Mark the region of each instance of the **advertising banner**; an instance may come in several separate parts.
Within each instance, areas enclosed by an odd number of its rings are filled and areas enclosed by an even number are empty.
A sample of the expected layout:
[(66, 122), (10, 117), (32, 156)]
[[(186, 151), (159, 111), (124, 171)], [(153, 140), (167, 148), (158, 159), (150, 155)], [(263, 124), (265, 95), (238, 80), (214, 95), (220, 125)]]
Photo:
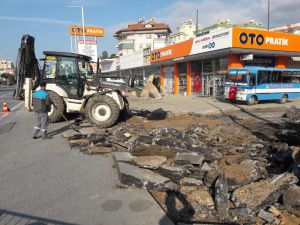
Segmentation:
[[(104, 28), (102, 27), (95, 27), (85, 26), (84, 34), (85, 36), (102, 37), (104, 36)], [(73, 25), (71, 26), (69, 26), (69, 34), (73, 35), (82, 36), (83, 36), (83, 26)]]
[(151, 52), (151, 63), (177, 58), (187, 56), (190, 54), (193, 42), (193, 40), (191, 39), (186, 41), (178, 43), (179, 44), (172, 45), (159, 49), (155, 50)]
[(201, 37), (194, 38), (192, 49), (190, 53), (190, 55), (196, 54), (218, 50), (232, 47), (232, 29), (223, 29), (223, 30), (212, 32), (206, 35), (200, 36)]
[(300, 46), (299, 42), (300, 40), (300, 36), (295, 34), (283, 33), (272, 32), (263, 30), (259, 30), (239, 28), (232, 28), (233, 32), (232, 43), (234, 48), (242, 48), (253, 49), (266, 50), (279, 51), (296, 52), (300, 52)]
[(78, 53), (81, 54), (89, 56), (92, 58), (92, 61), (97, 62), (97, 41), (90, 40), (86, 40), (84, 46), (84, 40), (79, 40), (78, 43)]
[(151, 63), (167, 60), (174, 59), (172, 60), (180, 59), (183, 57), (196, 54), (232, 47), (232, 29), (223, 29), (223, 30), (212, 32), (208, 34), (176, 44), (168, 46), (164, 48), (158, 49), (151, 52)]

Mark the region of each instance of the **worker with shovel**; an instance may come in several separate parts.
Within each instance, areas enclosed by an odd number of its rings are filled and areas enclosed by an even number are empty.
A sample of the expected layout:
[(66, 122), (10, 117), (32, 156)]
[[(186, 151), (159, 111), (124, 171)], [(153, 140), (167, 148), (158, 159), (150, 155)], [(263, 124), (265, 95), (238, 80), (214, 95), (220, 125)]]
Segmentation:
[(48, 113), (50, 111), (51, 103), (48, 92), (46, 90), (46, 83), (41, 81), (40, 86), (40, 90), (36, 91), (33, 95), (33, 108), (34, 106), (36, 120), (34, 125), (32, 138), (37, 140), (38, 136), (37, 136), (39, 133), (41, 129), (42, 132), (42, 139), (48, 139), (47, 130), (49, 124)]

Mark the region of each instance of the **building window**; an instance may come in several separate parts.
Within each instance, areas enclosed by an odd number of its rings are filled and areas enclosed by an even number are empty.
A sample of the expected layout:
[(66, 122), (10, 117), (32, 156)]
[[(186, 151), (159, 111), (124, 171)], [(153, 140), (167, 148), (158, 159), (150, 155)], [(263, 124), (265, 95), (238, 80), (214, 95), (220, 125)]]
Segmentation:
[(152, 34), (146, 34), (146, 39), (151, 39), (152, 38)]
[(120, 51), (124, 49), (133, 49), (134, 48), (134, 44), (132, 43), (124, 43), (120, 44), (118, 48), (119, 50)]

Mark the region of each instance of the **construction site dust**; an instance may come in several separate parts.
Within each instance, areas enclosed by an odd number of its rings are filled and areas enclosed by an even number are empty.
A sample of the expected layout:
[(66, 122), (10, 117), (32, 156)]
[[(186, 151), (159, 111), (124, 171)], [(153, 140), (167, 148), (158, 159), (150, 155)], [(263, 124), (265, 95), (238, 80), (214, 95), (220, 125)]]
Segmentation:
[(299, 185), (300, 171), (300, 139), (298, 134), (300, 130), (300, 111), (290, 110), (280, 118), (282, 124), (253, 117), (239, 117), (227, 114), (211, 116), (203, 116), (195, 114), (174, 114), (160, 109), (151, 112), (146, 110), (132, 111), (131, 117), (111, 128), (99, 129), (84, 120), (81, 124), (80, 134), (69, 130), (63, 134), (69, 141), (72, 148), (77, 149), (86, 154), (99, 154), (112, 153), (116, 168), (119, 174), (120, 182), (126, 188), (142, 188), (148, 190), (173, 221), (185, 223), (193, 222), (237, 224), (300, 224), (300, 189)]

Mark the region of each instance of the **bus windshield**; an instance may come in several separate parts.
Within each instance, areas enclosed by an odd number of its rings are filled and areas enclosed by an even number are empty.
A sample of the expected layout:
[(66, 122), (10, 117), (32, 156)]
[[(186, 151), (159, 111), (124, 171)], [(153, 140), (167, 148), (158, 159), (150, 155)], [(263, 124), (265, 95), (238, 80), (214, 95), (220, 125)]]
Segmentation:
[(228, 74), (226, 74), (226, 84), (245, 84), (246, 86), (247, 82), (247, 76), (249, 73), (249, 71), (247, 70), (230, 70)]

